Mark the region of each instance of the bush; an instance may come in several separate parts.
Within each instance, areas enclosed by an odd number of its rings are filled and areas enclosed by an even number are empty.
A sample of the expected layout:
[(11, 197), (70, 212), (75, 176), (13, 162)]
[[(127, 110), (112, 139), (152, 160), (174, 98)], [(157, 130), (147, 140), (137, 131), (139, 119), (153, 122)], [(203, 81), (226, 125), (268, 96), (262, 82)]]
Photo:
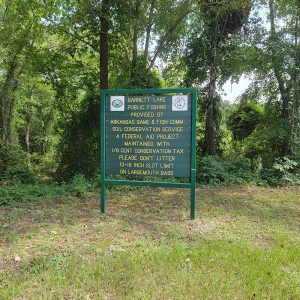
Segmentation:
[(0, 181), (4, 177), (7, 170), (10, 167), (22, 164), (26, 165), (26, 153), (17, 146), (13, 146), (7, 145), (2, 141), (0, 139)]
[(244, 158), (237, 158), (225, 159), (221, 157), (217, 156), (203, 156), (199, 161), (197, 176), (197, 181), (204, 184), (232, 184), (253, 183), (257, 183), (259, 178), (255, 171), (252, 170), (251, 160)]
[(5, 173), (5, 176), (8, 181), (12, 184), (18, 183), (29, 184), (33, 184), (37, 182), (37, 177), (33, 171), (28, 167), (24, 165), (18, 165), (14, 166), (8, 167)]
[(296, 161), (286, 156), (285, 157), (276, 159), (274, 164), (273, 164), (272, 168), (270, 168), (263, 170), (262, 174), (262, 178), (269, 184), (279, 186), (277, 185), (292, 184), (296, 184), (300, 183), (300, 164)]
[(254, 130), (258, 124), (260, 124), (263, 118), (263, 106), (254, 102), (250, 101), (248, 102), (239, 104), (231, 113), (228, 118), (227, 125), (232, 132), (235, 140), (241, 141), (250, 135)]
[(50, 198), (66, 196), (73, 196), (81, 198), (85, 196), (86, 192), (94, 190), (96, 187), (89, 182), (83, 175), (76, 175), (70, 183), (56, 184), (57, 183), (49, 184), (27, 184), (19, 183), (12, 186), (2, 186), (0, 189), (0, 205), (4, 205), (8, 204), (12, 202), (24, 202), (34, 200), (40, 198)]
[(71, 194), (71, 195), (82, 198), (89, 189), (90, 191), (91, 185), (90, 183), (82, 174), (78, 174), (74, 176), (69, 186), (69, 190)]
[(0, 190), (0, 205), (4, 205), (8, 204), (12, 202), (24, 202), (44, 197), (44, 198), (48, 198), (61, 196), (67, 194), (66, 185), (57, 185), (53, 184), (53, 185), (40, 184), (30, 185), (21, 184), (17, 184), (13, 186), (3, 186)]

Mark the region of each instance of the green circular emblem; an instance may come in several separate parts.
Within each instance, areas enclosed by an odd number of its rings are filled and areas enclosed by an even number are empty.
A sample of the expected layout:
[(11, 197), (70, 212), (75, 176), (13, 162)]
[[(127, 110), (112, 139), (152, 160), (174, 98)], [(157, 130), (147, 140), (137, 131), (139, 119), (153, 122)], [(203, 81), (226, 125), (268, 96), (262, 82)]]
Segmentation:
[(116, 99), (112, 101), (112, 106), (115, 108), (119, 108), (123, 106), (123, 101), (119, 99)]

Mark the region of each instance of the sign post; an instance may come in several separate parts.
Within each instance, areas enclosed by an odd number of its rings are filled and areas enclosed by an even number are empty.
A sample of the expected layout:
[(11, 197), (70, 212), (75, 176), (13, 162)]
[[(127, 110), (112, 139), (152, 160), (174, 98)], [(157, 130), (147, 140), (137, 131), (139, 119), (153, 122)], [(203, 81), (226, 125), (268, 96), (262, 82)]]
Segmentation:
[[(192, 88), (179, 88), (177, 89), (151, 89), (129, 90), (104, 90), (100, 92), (101, 126), (101, 212), (106, 213), (106, 185), (114, 185), (155, 186), (165, 187), (190, 188), (190, 218), (195, 219), (196, 159), (196, 112), (197, 90)], [(174, 177), (189, 178), (189, 183), (176, 183), (157, 180), (149, 181), (151, 177), (159, 178)], [(120, 175), (124, 178), (129, 177), (137, 177), (142, 178), (146, 176), (147, 180), (110, 179), (109, 175)]]

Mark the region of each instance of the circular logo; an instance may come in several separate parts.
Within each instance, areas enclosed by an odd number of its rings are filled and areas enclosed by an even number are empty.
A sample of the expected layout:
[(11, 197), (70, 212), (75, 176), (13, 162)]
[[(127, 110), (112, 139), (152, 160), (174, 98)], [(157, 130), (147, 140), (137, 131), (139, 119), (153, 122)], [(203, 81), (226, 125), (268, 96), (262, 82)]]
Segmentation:
[(174, 106), (178, 109), (180, 110), (185, 108), (186, 106), (186, 99), (183, 97), (177, 97), (174, 101)]
[(112, 106), (115, 108), (119, 108), (123, 106), (123, 101), (119, 99), (116, 99), (112, 101)]

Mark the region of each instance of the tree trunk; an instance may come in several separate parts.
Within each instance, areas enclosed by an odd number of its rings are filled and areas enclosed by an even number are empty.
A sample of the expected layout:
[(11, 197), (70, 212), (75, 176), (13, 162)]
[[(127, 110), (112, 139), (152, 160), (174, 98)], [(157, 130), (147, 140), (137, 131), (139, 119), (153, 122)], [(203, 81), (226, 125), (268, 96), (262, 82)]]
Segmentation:
[(102, 0), (102, 4), (100, 18), (100, 90), (107, 89), (108, 89), (108, 60), (109, 56), (108, 41), (108, 37), (109, 21), (108, 23), (109, 15), (109, 0)]
[[(109, 49), (108, 38), (109, 22), (110, 0), (102, 0), (102, 5), (100, 13), (100, 90), (108, 89), (109, 84), (108, 79), (108, 71)], [(100, 134), (98, 134), (97, 143), (97, 163), (99, 167), (101, 158), (101, 139)], [(100, 102), (98, 102), (96, 106), (96, 112), (93, 113), (96, 117), (96, 121), (100, 124)]]
[(14, 94), (19, 84), (17, 76), (18, 76), (17, 71), (17, 55), (15, 55), (9, 64), (8, 71), (3, 85), (0, 91), (0, 130), (1, 136), (3, 140), (6, 144), (11, 144), (11, 125), (13, 113), (14, 104), (15, 100)]
[(33, 85), (30, 91), (29, 100), (25, 108), (25, 117), (26, 121), (25, 134), (25, 138), (26, 150), (28, 159), (28, 163), (30, 164), (30, 160), (31, 142), (31, 137), (32, 119), (32, 112), (33, 98), (33, 94), (35, 86), (36, 85)]
[(30, 142), (31, 138), (30, 137), (31, 131), (31, 127), (32, 123), (31, 120), (31, 116), (30, 112), (27, 112), (26, 117), (26, 121), (25, 136), (26, 150), (27, 152), (28, 162), (30, 165)]
[(300, 115), (300, 108), (299, 104), (300, 104), (299, 98), (300, 98), (299, 94), (300, 90), (299, 88), (300, 60), (300, 48), (298, 44), (299, 42), (299, 32), (300, 10), (300, 0), (298, 0), (297, 7), (297, 13), (296, 13), (294, 42), (295, 64), (296, 65), (294, 74), (293, 75), (293, 103), (291, 121), (292, 140), (291, 147), (291, 153), (295, 152), (294, 146), (296, 145), (296, 141), (299, 137), (299, 133), (300, 133), (299, 129)]
[(284, 137), (283, 138), (281, 148), (281, 153), (283, 156), (291, 154), (291, 130), (290, 109), (291, 98), (290, 95), (290, 89), (286, 86), (283, 75), (282, 75), (280, 62), (278, 61), (277, 56), (278, 55), (275, 50), (276, 38), (275, 20), (274, 7), (274, 0), (269, 0), (270, 22), (271, 26), (270, 35), (270, 41), (272, 57), (273, 69), (278, 86), (281, 98), (282, 106), (281, 115), (283, 122)]
[(215, 117), (216, 105), (216, 90), (217, 74), (216, 57), (216, 53), (218, 45), (218, 23), (215, 26), (215, 31), (212, 43), (211, 50), (211, 65), (210, 70), (209, 83), (207, 97), (207, 107), (206, 122), (204, 138), (203, 151), (203, 155), (216, 155), (216, 124), (215, 120), (216, 116)]
[(153, 18), (155, 6), (155, 0), (152, 0), (150, 7), (148, 22), (146, 32), (145, 46), (144, 51), (144, 60), (147, 61), (147, 57), (148, 57), (150, 41), (151, 31), (153, 24)]
[(215, 114), (216, 98), (215, 100), (216, 94), (216, 81), (217, 73), (215, 67), (212, 67), (210, 76), (210, 80), (208, 93), (207, 100), (207, 107), (206, 122), (204, 139), (203, 154), (206, 155), (215, 155), (216, 153), (216, 129)]
[(140, 16), (141, 0), (136, 0), (135, 4), (134, 17), (133, 40), (132, 38), (132, 52), (131, 71), (130, 78), (131, 83), (134, 87), (136, 86), (134, 78), (135, 76), (137, 66), (138, 54), (138, 40), (139, 22)]

